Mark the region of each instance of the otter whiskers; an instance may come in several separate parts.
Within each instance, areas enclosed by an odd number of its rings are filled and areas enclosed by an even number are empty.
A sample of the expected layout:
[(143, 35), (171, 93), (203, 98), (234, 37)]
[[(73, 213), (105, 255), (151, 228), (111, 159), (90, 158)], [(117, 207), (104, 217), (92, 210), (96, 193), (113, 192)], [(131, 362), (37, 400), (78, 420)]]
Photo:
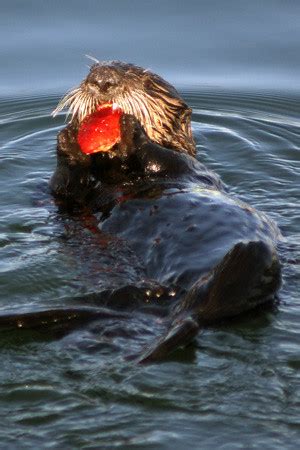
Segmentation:
[(81, 123), (85, 117), (95, 112), (98, 106), (109, 103), (121, 109), (123, 113), (133, 115), (138, 121), (151, 141), (168, 148), (185, 152), (194, 155), (195, 151), (195, 143), (193, 139), (191, 128), (191, 110), (182, 99), (174, 88), (161, 78), (140, 67), (115, 61), (101, 63), (92, 58), (95, 63), (91, 68), (89, 74), (83, 82), (61, 99), (57, 107), (53, 112), (54, 116), (66, 107), (73, 122)]
[(62, 98), (55, 109), (52, 113), (52, 116), (55, 116), (65, 108), (68, 108), (68, 116), (71, 115), (71, 121), (75, 118), (80, 122), (88, 115), (92, 113), (96, 109), (97, 103), (96, 99), (89, 93), (84, 90), (83, 90), (81, 86), (73, 89), (67, 93), (67, 95)]

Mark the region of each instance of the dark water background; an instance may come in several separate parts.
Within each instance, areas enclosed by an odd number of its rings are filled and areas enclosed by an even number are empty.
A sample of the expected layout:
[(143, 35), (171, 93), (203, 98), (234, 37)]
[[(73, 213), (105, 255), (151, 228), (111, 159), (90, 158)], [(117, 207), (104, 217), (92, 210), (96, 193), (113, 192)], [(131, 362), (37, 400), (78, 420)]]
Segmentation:
[(205, 332), (199, 337), (195, 346), (177, 354), (172, 360), (159, 365), (135, 366), (123, 360), (124, 349), (136, 349), (155, 337), (158, 326), (154, 317), (139, 315), (125, 323), (123, 337), (113, 333), (117, 324), (111, 323), (111, 335), (92, 334), (86, 329), (57, 341), (25, 333), (2, 333), (0, 337), (0, 448), (173, 449), (297, 449), (300, 444), (300, 357), (299, 353), (300, 319), (300, 209), (300, 102), (300, 2), (290, 0), (238, 1), (90, 1), (19, 1), (1, 2), (0, 27), (0, 255), (0, 310), (62, 305), (80, 293), (97, 292), (97, 248), (90, 242), (80, 255), (62, 239), (66, 224), (44, 191), (55, 164), (55, 140), (64, 118), (51, 119), (50, 113), (65, 90), (78, 83), (87, 71), (86, 52), (102, 59), (120, 59), (151, 68), (176, 85), (194, 110), (193, 127), (201, 160), (218, 173), (235, 194), (267, 213), (278, 222), (286, 241), (282, 246), (284, 280), (278, 307)]

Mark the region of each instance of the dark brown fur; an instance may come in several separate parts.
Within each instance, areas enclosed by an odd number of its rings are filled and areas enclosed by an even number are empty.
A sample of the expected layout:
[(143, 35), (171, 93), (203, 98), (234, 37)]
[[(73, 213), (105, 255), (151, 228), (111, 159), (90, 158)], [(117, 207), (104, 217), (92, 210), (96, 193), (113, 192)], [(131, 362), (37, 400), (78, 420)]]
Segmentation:
[[(280, 237), (279, 229), (265, 215), (228, 195), (218, 177), (195, 159), (195, 144), (191, 135), (190, 110), (173, 87), (157, 75), (136, 66), (115, 61), (95, 64), (83, 82), (63, 98), (55, 112), (69, 106), (73, 120), (59, 133), (57, 149), (57, 167), (50, 184), (52, 192), (64, 209), (77, 208), (76, 213), (85, 217), (96, 210), (102, 213), (95, 229), (123, 243), (125, 248), (119, 246), (118, 258), (129, 271), (116, 271), (114, 279), (103, 277), (108, 286), (99, 296), (101, 302), (124, 298), (126, 291), (125, 305), (132, 302), (136, 308), (137, 299), (148, 302), (147, 291), (152, 290), (160, 295), (173, 286), (175, 298), (167, 321), (165, 334), (143, 354), (139, 361), (152, 361), (164, 358), (175, 349), (186, 344), (195, 337), (200, 327), (245, 312), (273, 299), (280, 285), (280, 266), (275, 244)], [(119, 104), (124, 113), (120, 121), (121, 140), (109, 153), (83, 154), (77, 142), (78, 123), (99, 105), (107, 102)], [(41, 323), (49, 328), (58, 322), (68, 329), (71, 325), (107, 317), (112, 314), (100, 308), (44, 311), (22, 315), (0, 316), (1, 326), (26, 327), (35, 328)], [(76, 246), (81, 247), (82, 242), (80, 233)]]

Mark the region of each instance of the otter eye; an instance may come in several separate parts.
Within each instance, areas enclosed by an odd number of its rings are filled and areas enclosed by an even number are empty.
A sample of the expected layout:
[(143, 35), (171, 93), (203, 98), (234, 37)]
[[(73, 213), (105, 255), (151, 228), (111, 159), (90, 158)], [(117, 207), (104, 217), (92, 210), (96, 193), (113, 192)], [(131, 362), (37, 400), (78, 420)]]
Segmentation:
[(103, 83), (101, 83), (101, 89), (106, 90), (108, 90), (113, 84), (111, 82), (107, 81)]

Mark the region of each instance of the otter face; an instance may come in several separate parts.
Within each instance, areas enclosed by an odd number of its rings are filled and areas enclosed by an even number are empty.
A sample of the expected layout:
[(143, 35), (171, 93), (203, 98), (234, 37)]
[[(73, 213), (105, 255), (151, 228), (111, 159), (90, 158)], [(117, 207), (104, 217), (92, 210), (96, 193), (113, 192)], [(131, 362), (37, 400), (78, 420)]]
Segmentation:
[(137, 66), (116, 61), (109, 62), (98, 62), (92, 66), (88, 75), (77, 88), (73, 89), (62, 99), (53, 113), (54, 115), (68, 106), (72, 121), (76, 120), (80, 123), (86, 116), (91, 114), (101, 105), (109, 103), (118, 107), (126, 114), (134, 115), (144, 129), (150, 140), (162, 146), (195, 155), (195, 144), (193, 140), (190, 121), (191, 111), (181, 98), (175, 88), (156, 74)]
[(107, 103), (111, 103), (113, 98), (120, 95), (124, 92), (125, 86), (125, 71), (113, 64), (100, 64), (100, 63), (92, 66), (88, 75), (82, 84), (82, 89), (84, 90), (93, 96), (98, 104)]

